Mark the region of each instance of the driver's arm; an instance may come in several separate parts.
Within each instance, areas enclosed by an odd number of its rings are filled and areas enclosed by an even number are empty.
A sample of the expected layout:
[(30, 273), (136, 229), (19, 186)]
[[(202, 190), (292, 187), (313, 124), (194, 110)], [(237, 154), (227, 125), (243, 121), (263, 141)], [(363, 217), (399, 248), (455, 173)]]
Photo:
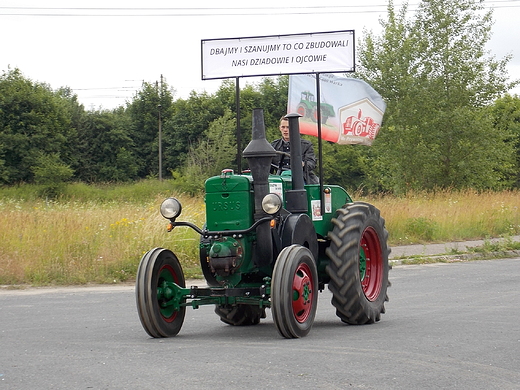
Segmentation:
[(317, 164), (316, 159), (314, 152), (312, 143), (311, 142), (306, 140), (302, 140), (302, 160), (304, 164), (304, 166), (306, 165), (309, 170), (313, 170), (315, 169)]

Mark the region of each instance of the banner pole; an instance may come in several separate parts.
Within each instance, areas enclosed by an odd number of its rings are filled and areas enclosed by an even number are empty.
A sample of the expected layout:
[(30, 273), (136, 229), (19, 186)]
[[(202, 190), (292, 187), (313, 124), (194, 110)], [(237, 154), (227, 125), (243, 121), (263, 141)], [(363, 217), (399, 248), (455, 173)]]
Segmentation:
[(323, 175), (322, 152), (322, 140), (321, 111), (321, 102), (320, 79), (320, 73), (316, 73), (316, 83), (317, 115), (316, 120), (317, 118), (318, 143), (319, 174), (320, 196), (320, 202), (321, 214), (323, 217), (325, 210), (325, 203), (323, 193)]
[(241, 139), (240, 116), (240, 94), (239, 77), (236, 77), (236, 89), (235, 93), (236, 113), (236, 123), (237, 145), (237, 165), (238, 173), (240, 174), (242, 173), (241, 158)]

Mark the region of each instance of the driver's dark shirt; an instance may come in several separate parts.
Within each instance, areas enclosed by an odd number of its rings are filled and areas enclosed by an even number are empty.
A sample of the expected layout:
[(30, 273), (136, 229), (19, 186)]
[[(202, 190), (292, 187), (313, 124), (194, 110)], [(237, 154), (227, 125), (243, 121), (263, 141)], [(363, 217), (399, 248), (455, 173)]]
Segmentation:
[[(288, 141), (284, 141), (283, 138), (279, 150), (290, 154), (290, 142)], [(278, 156), (283, 159), (281, 167), (288, 170), (290, 169), (290, 157), (286, 156)], [(280, 159), (278, 159), (278, 166)]]
[[(311, 177), (305, 182), (311, 183), (316, 182), (318, 178), (314, 175), (313, 171), (316, 167), (316, 158), (314, 152), (312, 143), (309, 141), (301, 138), (301, 144), (302, 160), (304, 163), (304, 175), (306, 171)], [(290, 169), (291, 165), (289, 156), (284, 156), (277, 154), (272, 160), (273, 167), (272, 167), (271, 173), (276, 173), (277, 168), (273, 168), (275, 167), (279, 167), (281, 159), (283, 158), (282, 167), (284, 169)], [(281, 138), (274, 141), (271, 144), (275, 150), (290, 153), (290, 141), (285, 141)]]

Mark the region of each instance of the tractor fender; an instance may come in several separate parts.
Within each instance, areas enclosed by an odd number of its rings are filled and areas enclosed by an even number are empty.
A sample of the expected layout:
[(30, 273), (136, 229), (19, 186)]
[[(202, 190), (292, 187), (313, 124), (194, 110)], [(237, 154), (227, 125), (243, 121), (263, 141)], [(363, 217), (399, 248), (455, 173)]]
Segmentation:
[(313, 224), (310, 218), (307, 214), (291, 214), (284, 220), (281, 237), (282, 245), (282, 249), (293, 244), (298, 244), (309, 249), (317, 262), (318, 257), (318, 246), (317, 235)]

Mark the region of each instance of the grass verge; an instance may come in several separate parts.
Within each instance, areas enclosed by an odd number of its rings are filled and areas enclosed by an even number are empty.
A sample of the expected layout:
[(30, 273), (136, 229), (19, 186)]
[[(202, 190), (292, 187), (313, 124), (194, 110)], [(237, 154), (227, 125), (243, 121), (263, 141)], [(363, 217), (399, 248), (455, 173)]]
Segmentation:
[[(198, 253), (199, 237), (192, 229), (178, 228), (168, 234), (166, 229), (167, 221), (159, 215), (159, 205), (166, 196), (176, 195), (183, 204), (183, 219), (202, 227), (205, 221), (205, 207), (203, 198), (174, 193), (172, 182), (149, 180), (133, 184), (92, 186), (79, 183), (69, 185), (59, 199), (40, 199), (38, 186), (24, 186), (0, 188), (0, 285), (26, 284), (35, 286), (98, 283), (120, 283), (134, 280), (140, 259), (146, 251), (156, 247), (170, 248), (180, 259), (187, 278), (201, 278)], [(354, 195), (354, 199), (370, 202), (380, 209), (390, 233), (390, 245), (395, 245), (469, 240), (496, 237), (506, 237), (520, 234), (520, 195), (519, 191), (491, 192), (447, 192), (410, 194), (405, 197), (383, 196), (366, 198)], [(469, 249), (475, 253), (488, 254), (520, 249), (520, 244), (503, 240), (499, 244), (489, 241), (481, 248)], [(426, 262), (431, 260), (405, 259), (406, 263)]]

